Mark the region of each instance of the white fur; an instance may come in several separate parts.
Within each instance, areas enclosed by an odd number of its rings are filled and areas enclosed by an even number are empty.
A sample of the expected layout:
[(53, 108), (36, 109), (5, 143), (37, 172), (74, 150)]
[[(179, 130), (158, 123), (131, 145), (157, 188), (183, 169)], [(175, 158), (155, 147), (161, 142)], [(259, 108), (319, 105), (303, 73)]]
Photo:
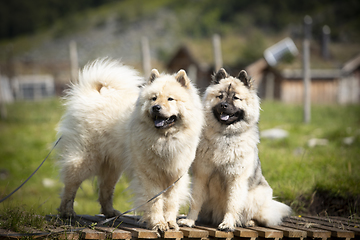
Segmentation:
[(74, 216), (73, 204), (77, 189), (84, 180), (93, 176), (98, 176), (99, 190), (99, 200), (102, 213), (109, 217), (120, 213), (112, 208), (112, 197), (115, 186), (125, 168), (125, 158), (122, 154), (126, 137), (126, 125), (130, 117), (140, 90), (138, 86), (143, 83), (136, 71), (118, 62), (104, 59), (99, 59), (85, 66), (83, 70), (79, 75), (78, 83), (72, 85), (65, 98), (66, 111), (59, 125), (58, 134), (62, 136), (59, 146), (61, 169), (61, 176), (65, 186), (59, 211), (62, 216)]
[[(259, 119), (259, 99), (254, 89), (245, 86), (238, 78), (227, 77), (218, 84), (210, 85), (206, 91), (203, 100), (205, 113), (206, 125), (192, 168), (193, 172), (193, 183), (191, 209), (186, 219), (179, 220), (179, 224), (192, 227), (197, 219), (217, 224), (219, 229), (232, 231), (237, 226), (251, 225), (254, 220), (262, 225), (268, 226), (280, 224), (282, 218), (290, 213), (290, 208), (284, 204), (272, 200), (272, 190), (262, 175), (258, 183), (253, 187), (249, 188), (249, 182), (254, 175), (257, 168), (261, 175), (260, 163), (258, 159), (258, 150), (259, 136), (257, 123)], [(214, 116), (212, 109), (219, 101), (219, 93), (228, 91), (230, 83), (240, 100), (234, 100), (236, 106), (245, 112), (243, 120), (230, 125), (221, 124)]]
[[(114, 188), (123, 171), (126, 170), (132, 178), (132, 186), (136, 197), (135, 206), (142, 204), (159, 192), (172, 184), (175, 180), (184, 175), (178, 183), (154, 201), (144, 206), (144, 219), (150, 228), (162, 231), (172, 228), (177, 229), (176, 218), (180, 205), (189, 195), (189, 179), (187, 171), (193, 161), (200, 136), (203, 121), (202, 106), (197, 90), (191, 83), (184, 71), (180, 71), (175, 75), (159, 75), (155, 70), (155, 77), (142, 88), (138, 87), (145, 83), (138, 75), (136, 71), (114, 60), (99, 59), (85, 67), (79, 76), (79, 82), (72, 85), (65, 99), (66, 111), (59, 126), (58, 134), (62, 136), (59, 146), (62, 179), (65, 185), (59, 210), (62, 216), (74, 216), (73, 204), (77, 189), (86, 178), (97, 176), (99, 184), (99, 200), (102, 212), (108, 217), (119, 215), (118, 211), (113, 209), (112, 202)], [(152, 98), (156, 95), (157, 99), (156, 103), (163, 106), (161, 111), (166, 115), (179, 115), (178, 121), (171, 127), (166, 129), (157, 129), (151, 116)]]

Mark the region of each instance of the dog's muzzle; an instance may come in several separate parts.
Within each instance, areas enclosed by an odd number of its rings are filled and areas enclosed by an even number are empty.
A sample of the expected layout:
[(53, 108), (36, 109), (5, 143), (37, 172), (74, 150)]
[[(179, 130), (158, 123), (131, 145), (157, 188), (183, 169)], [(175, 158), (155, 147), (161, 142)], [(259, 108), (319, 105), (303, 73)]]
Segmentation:
[(177, 116), (175, 115), (169, 116), (171, 117), (166, 117), (161, 114), (161, 106), (159, 105), (155, 105), (150, 109), (152, 109), (152, 113), (151, 113), (153, 121), (154, 121), (154, 126), (159, 129), (165, 129), (170, 127), (174, 125), (177, 120)]
[(220, 102), (222, 103), (218, 103), (214, 108), (213, 106), (213, 113), (215, 117), (220, 123), (228, 125), (232, 124), (244, 119), (244, 111), (241, 109), (236, 107), (232, 104), (230, 104), (226, 102)]

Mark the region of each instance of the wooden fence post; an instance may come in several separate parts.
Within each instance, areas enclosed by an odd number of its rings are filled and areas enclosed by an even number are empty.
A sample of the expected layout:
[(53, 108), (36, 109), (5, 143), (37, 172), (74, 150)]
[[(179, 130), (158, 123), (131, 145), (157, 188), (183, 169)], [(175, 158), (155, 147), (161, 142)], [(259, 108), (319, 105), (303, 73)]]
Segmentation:
[(324, 25), (322, 29), (322, 36), (321, 51), (323, 59), (328, 60), (330, 56), (329, 49), (330, 39), (330, 35), (331, 31), (329, 26), (325, 25)]
[(311, 32), (312, 18), (308, 15), (304, 17), (304, 26), (303, 24), (304, 29), (303, 50), (303, 71), (304, 93), (304, 117), (303, 121), (306, 123), (309, 123), (311, 119), (311, 83), (310, 62), (310, 44)]
[(5, 102), (5, 98), (2, 93), (1, 73), (0, 75), (0, 115), (1, 119), (4, 119), (4, 121), (7, 117), (7, 111)]
[(77, 45), (75, 41), (71, 41), (69, 44), (70, 54), (71, 73), (71, 81), (75, 83), (78, 81), (78, 68), (79, 70), (78, 60)]
[(268, 73), (267, 73), (266, 77), (265, 94), (265, 99), (270, 101), (274, 100), (274, 96), (275, 82), (275, 77), (274, 73), (270, 72)]
[(151, 69), (151, 63), (150, 56), (149, 43), (147, 37), (142, 37), (141, 42), (142, 59), (142, 63), (143, 71), (145, 78), (149, 77)]
[(223, 67), (222, 53), (221, 50), (221, 40), (219, 35), (214, 33), (212, 41), (213, 45), (213, 49), (215, 65), (215, 72), (216, 72), (222, 67)]

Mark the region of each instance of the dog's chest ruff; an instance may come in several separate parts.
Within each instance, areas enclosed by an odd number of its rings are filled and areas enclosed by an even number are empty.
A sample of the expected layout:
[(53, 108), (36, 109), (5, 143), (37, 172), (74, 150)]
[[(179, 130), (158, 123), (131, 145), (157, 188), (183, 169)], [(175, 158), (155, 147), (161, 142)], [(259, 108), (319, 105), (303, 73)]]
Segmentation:
[(248, 164), (245, 157), (249, 156), (249, 152), (253, 151), (252, 147), (247, 146), (247, 142), (240, 137), (236, 136), (235, 137), (231, 136), (232, 137), (222, 135), (208, 140), (211, 147), (206, 152), (204, 157), (210, 161), (209, 164), (213, 165), (216, 170), (217, 168), (221, 172), (225, 172), (231, 175), (236, 175), (241, 174), (244, 169)]
[(171, 159), (174, 158), (174, 157), (181, 147), (182, 143), (179, 139), (172, 137), (174, 136), (169, 136), (167, 137), (164, 136), (156, 138), (151, 144), (151, 146), (149, 149), (151, 152), (161, 158)]

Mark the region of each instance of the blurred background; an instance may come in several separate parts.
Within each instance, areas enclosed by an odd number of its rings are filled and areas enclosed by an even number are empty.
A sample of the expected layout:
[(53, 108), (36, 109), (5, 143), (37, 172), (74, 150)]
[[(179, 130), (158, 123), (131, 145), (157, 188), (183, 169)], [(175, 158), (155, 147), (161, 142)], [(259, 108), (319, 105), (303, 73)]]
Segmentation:
[[(360, 1), (354, 0), (285, 1), (241, 0), (185, 0), (181, 1), (161, 0), (81, 0), (77, 1), (61, 0), (14, 0), (0, 2), (0, 105), (1, 109), (0, 132), (0, 198), (4, 197), (24, 181), (42, 161), (56, 140), (56, 127), (64, 111), (61, 98), (70, 81), (76, 81), (77, 72), (88, 62), (100, 57), (116, 58), (133, 67), (147, 77), (151, 68), (172, 73), (184, 68), (202, 92), (208, 86), (212, 75), (219, 67), (223, 67), (234, 76), (244, 68), (254, 80), (262, 101), (261, 119), (259, 124), (261, 132), (260, 155), (264, 174), (272, 187), (277, 198), (291, 206), (296, 214), (308, 213), (313, 214), (350, 216), (359, 214), (360, 183)], [(59, 179), (54, 153), (35, 176), (12, 197), (0, 205), (0, 209), (9, 207), (22, 206), (46, 214), (56, 214), (62, 185)], [(97, 202), (96, 179), (91, 179), (83, 184), (77, 195), (75, 209), (80, 214), (97, 214), (100, 208)], [(114, 204), (117, 209), (124, 211), (131, 207), (130, 193), (126, 189), (129, 181), (123, 177), (117, 186)]]

